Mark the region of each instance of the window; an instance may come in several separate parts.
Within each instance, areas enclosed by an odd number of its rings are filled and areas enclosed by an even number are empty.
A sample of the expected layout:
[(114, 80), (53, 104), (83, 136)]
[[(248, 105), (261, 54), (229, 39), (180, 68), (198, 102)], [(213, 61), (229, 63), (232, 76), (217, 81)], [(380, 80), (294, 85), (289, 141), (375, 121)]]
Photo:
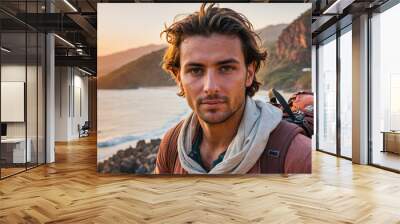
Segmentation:
[(399, 59), (400, 45), (398, 41), (400, 38), (400, 34), (397, 29), (400, 18), (400, 4), (399, 4), (379, 14), (375, 14), (371, 19), (371, 98), (370, 100), (371, 108), (370, 114), (372, 123), (371, 128), (372, 152), (371, 156), (373, 164), (386, 167), (393, 169), (400, 170), (400, 102), (399, 98), (400, 94), (400, 66)]
[(352, 158), (352, 35), (351, 26), (349, 26), (343, 30), (340, 39), (340, 99), (340, 152), (341, 156)]
[(336, 153), (336, 83), (336, 37), (332, 36), (327, 42), (320, 45), (317, 52), (318, 56), (318, 104), (318, 149), (324, 151), (332, 153)]

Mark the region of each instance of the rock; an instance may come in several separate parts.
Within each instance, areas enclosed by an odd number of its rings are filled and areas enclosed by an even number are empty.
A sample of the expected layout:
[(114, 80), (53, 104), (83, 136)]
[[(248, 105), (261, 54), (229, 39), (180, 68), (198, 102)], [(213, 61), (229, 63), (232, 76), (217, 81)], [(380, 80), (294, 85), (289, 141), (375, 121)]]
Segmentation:
[(160, 145), (161, 141), (161, 139), (153, 139), (150, 141), (151, 145), (155, 146), (153, 145)]
[(145, 141), (146, 140), (142, 140), (138, 141), (136, 145), (136, 149), (144, 148), (146, 144)]
[(105, 163), (101, 162), (97, 164), (97, 170), (98, 172), (102, 172), (104, 169), (104, 164)]
[(136, 173), (139, 174), (143, 174), (147, 173), (147, 169), (142, 165), (137, 169), (136, 168)]
[(154, 171), (157, 155), (159, 148), (159, 144), (161, 143), (161, 139), (152, 139), (147, 144), (145, 140), (138, 141), (135, 148), (130, 146), (126, 149), (122, 149), (117, 151), (117, 153), (110, 157), (110, 158), (99, 163), (97, 168), (98, 172), (105, 173), (118, 173), (122, 172), (127, 173), (150, 174)]
[(126, 155), (129, 156), (127, 155), (132, 155), (134, 153), (135, 149), (136, 148), (129, 147), (129, 148), (125, 150)]
[(149, 160), (156, 157), (158, 155), (154, 154), (150, 154), (145, 158), (148, 160)]
[(124, 158), (121, 163), (120, 170), (122, 172), (130, 173), (134, 173), (136, 169), (136, 163), (132, 160), (129, 158)]

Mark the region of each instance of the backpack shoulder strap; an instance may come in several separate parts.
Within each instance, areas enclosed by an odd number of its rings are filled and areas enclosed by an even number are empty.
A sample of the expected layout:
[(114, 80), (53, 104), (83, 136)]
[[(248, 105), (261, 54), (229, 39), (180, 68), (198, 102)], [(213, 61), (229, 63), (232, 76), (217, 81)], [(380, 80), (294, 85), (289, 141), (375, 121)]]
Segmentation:
[(172, 131), (167, 135), (165, 137), (166, 142), (168, 142), (166, 152), (167, 168), (168, 166), (169, 173), (173, 173), (174, 171), (177, 155), (178, 157), (177, 146), (177, 142), (179, 134), (183, 124), (183, 120), (182, 119), (173, 129), (172, 127)]
[(296, 125), (288, 122), (283, 119), (278, 125), (271, 133), (269, 137), (268, 142), (264, 151), (260, 159), (260, 163), (261, 173), (284, 173), (284, 168), (286, 155), (290, 145), (292, 141), (297, 134), (304, 133), (303, 129)]

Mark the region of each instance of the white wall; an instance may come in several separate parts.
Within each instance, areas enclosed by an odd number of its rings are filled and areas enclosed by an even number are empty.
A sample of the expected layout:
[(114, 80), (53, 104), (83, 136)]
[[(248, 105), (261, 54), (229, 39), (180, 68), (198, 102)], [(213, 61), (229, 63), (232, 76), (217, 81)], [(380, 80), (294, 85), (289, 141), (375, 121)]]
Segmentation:
[[(1, 81), (12, 81), (25, 82), (26, 70), (25, 64), (23, 65), (16, 65), (18, 64), (10, 65), (6, 65), (6, 64), (1, 66)], [(25, 137), (25, 122), (7, 122), (7, 136), (10, 137)], [(33, 93), (27, 93), (28, 97), (33, 96)], [(32, 67), (28, 66), (28, 72), (33, 69)], [(1, 108), (1, 110), (5, 110), (8, 108)], [(34, 96), (36, 96), (35, 92)]]
[(68, 124), (69, 110), (68, 112), (69, 105), (68, 101), (69, 101), (68, 91), (70, 80), (69, 69), (66, 67), (56, 67), (55, 70), (55, 141), (68, 141)]
[[(69, 67), (56, 67), (56, 76), (55, 109), (55, 122), (56, 124), (55, 141), (68, 141), (76, 139), (79, 137), (78, 128), (78, 124), (83, 125), (88, 119), (88, 78), (84, 76), (80, 71), (75, 68)], [(81, 113), (80, 110), (80, 105), (81, 107)]]
[[(26, 70), (25, 64), (23, 65), (9, 65), (5, 64), (1, 66), (1, 81), (4, 82), (24, 82), (25, 84), (25, 77), (26, 73), (25, 68)], [(25, 127), (24, 122), (7, 122), (8, 126), (8, 135), (11, 136), (20, 137), (24, 137), (25, 135)], [(1, 111), (9, 109), (7, 108), (1, 108)], [(28, 67), (28, 71), (32, 69), (32, 67)], [(7, 96), (2, 96), (2, 98), (6, 97)], [(24, 108), (21, 109), (24, 110)]]
[(1, 111), (1, 122), (24, 122), (24, 111), (25, 104), (24, 106), (25, 98), (25, 82), (7, 82), (1, 81), (1, 108), (3, 108)]
[[(25, 68), (25, 64), (23, 65), (2, 65), (1, 68), (1, 76), (2, 80), (0, 81), (20, 81), (25, 82), (25, 73), (26, 75)], [(29, 70), (29, 67), (28, 68)]]

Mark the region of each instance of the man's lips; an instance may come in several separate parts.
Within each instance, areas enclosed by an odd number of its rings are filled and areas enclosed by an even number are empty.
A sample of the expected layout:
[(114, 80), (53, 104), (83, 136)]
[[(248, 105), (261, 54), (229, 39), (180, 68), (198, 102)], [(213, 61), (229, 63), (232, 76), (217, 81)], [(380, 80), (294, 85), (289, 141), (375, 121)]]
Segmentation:
[(202, 99), (201, 104), (205, 104), (212, 105), (224, 103), (225, 101), (221, 99), (214, 99), (212, 100), (203, 100)]

